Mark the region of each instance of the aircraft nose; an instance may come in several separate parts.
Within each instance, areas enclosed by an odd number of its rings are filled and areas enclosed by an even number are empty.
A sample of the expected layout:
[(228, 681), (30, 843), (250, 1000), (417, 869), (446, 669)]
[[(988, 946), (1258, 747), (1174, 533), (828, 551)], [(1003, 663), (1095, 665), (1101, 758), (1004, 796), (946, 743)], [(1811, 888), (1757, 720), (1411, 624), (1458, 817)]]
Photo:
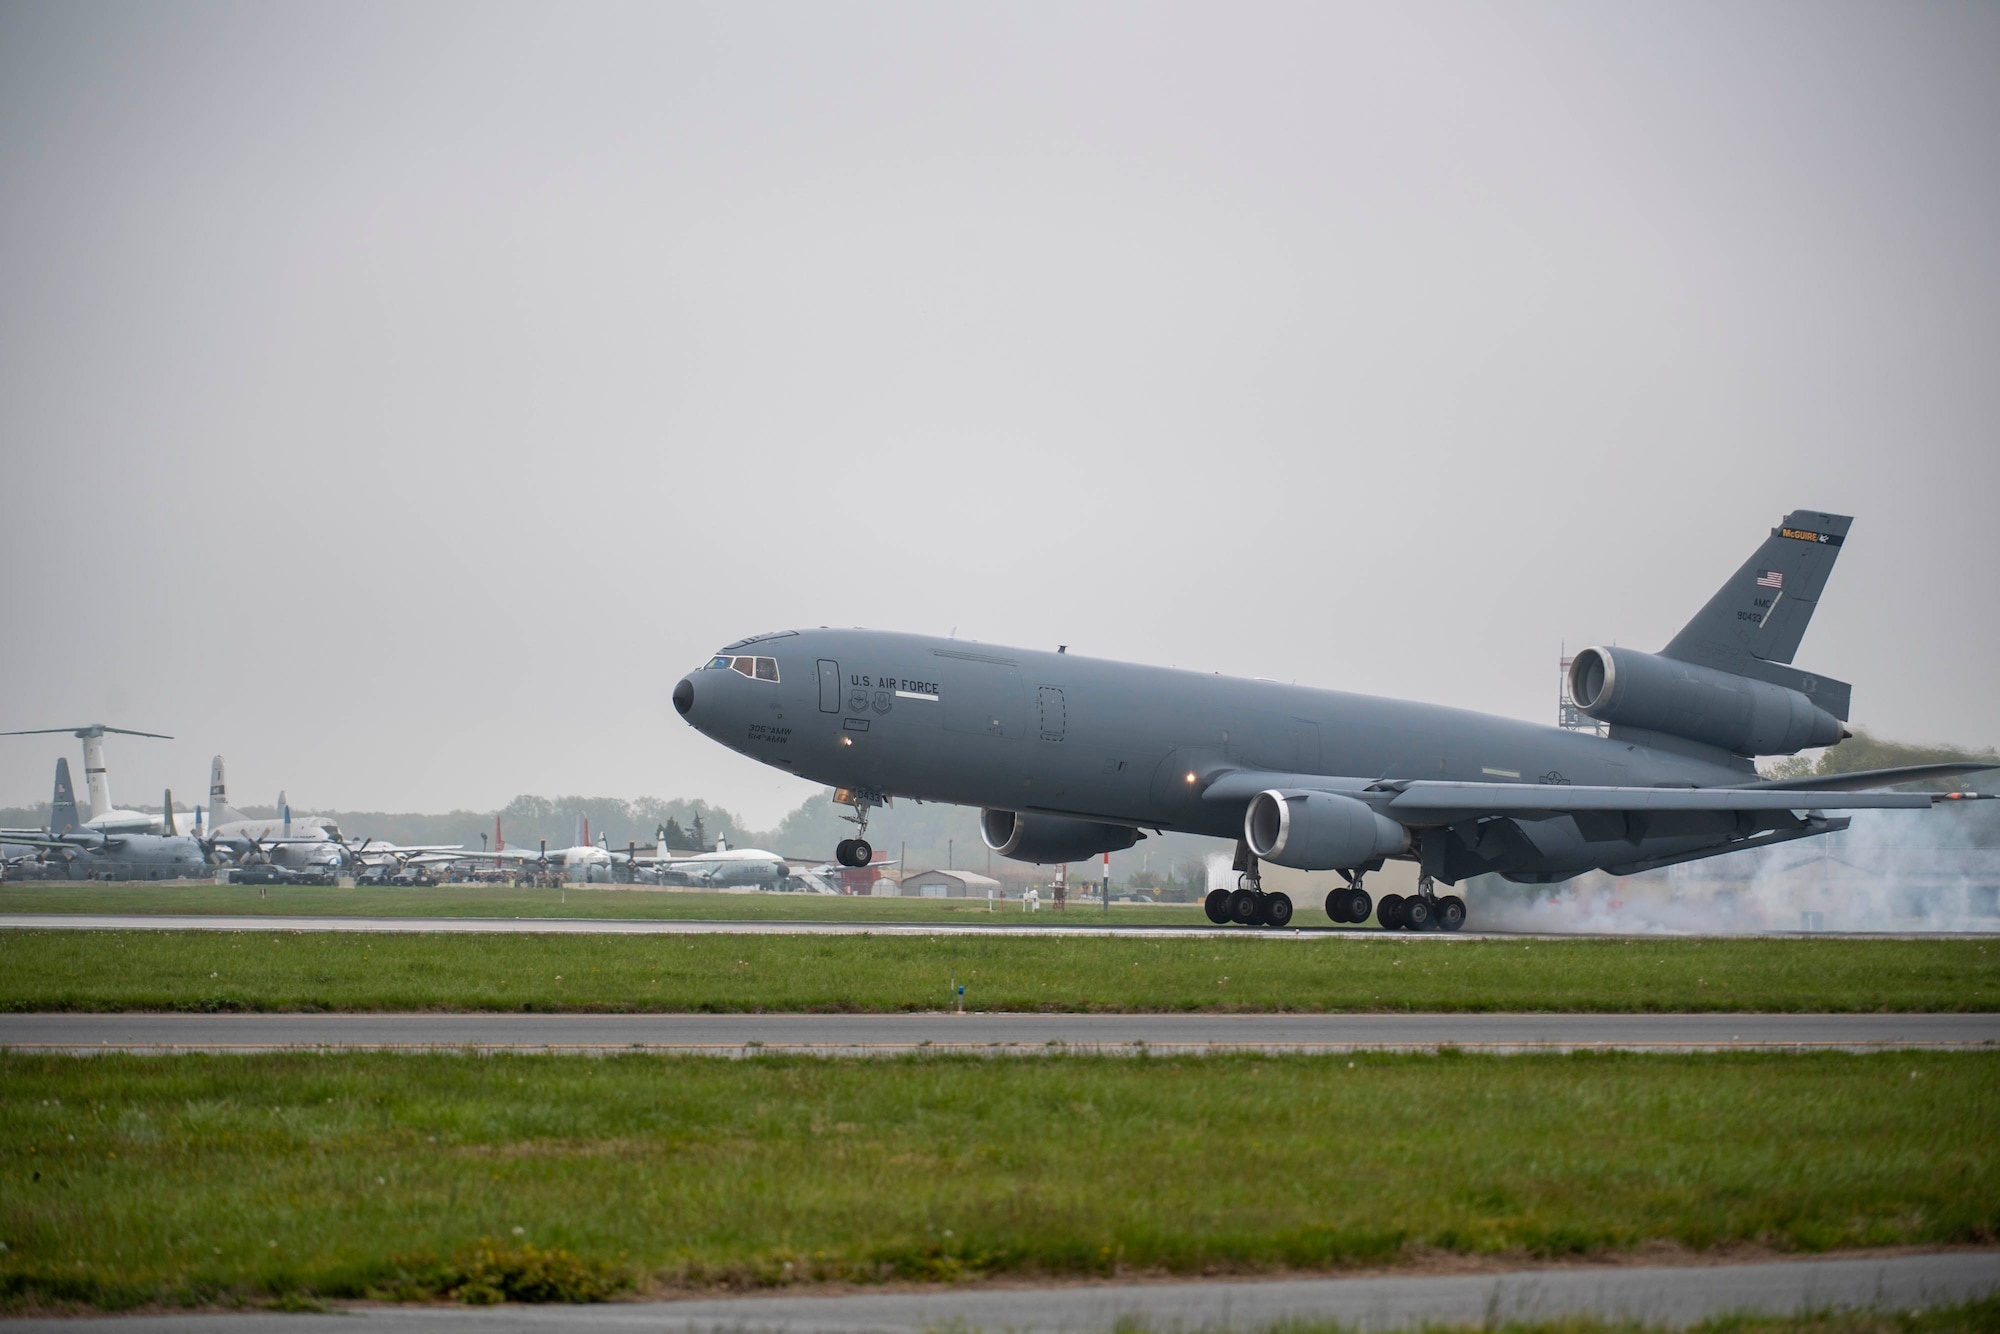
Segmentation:
[(684, 677), (676, 684), (671, 696), (673, 704), (680, 715), (686, 717), (690, 712), (694, 697), (694, 688), (690, 679)]

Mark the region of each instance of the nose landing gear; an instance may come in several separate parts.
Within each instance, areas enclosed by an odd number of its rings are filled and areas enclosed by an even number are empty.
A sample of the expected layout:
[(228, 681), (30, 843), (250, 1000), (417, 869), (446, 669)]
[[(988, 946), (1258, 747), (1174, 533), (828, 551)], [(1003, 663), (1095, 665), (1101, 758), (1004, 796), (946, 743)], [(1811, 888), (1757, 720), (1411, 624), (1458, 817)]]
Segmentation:
[(857, 789), (838, 789), (834, 796), (834, 802), (852, 807), (855, 813), (841, 818), (857, 825), (858, 837), (841, 840), (837, 845), (835, 859), (840, 866), (855, 868), (868, 866), (872, 861), (873, 847), (865, 838), (869, 809), (887, 804), (887, 798), (876, 792)]

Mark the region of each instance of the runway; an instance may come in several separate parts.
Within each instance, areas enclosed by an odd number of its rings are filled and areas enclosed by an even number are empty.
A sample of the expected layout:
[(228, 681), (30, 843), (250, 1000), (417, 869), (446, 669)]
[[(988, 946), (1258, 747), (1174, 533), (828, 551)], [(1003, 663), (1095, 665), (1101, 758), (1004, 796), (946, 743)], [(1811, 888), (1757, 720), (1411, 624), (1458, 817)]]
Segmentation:
[(721, 920), (620, 918), (523, 918), (178, 914), (0, 913), (0, 929), (269, 931), (274, 929), (312, 932), (488, 934), (722, 935), (939, 936), (1000, 935), (1031, 938), (1049, 936), (1143, 938), (1211, 938), (1325, 940), (1452, 939), (1440, 933), (1416, 934), (1324, 928), (1279, 931), (1199, 924), (1158, 926), (1093, 923), (1079, 910), (1080, 922), (1048, 925), (1001, 918), (991, 922), (916, 922)]
[[(1129, 939), (1182, 939), (1287, 940), (1303, 943), (1434, 943), (1499, 938), (1516, 940), (1555, 941), (1619, 938), (1609, 934), (1544, 934), (1482, 931), (1469, 927), (1460, 933), (1385, 931), (1359, 928), (1311, 927), (1276, 930), (1233, 926), (1104, 924), (1089, 922), (1087, 910), (1076, 910), (1063, 924), (1026, 923), (1017, 916), (985, 922), (885, 922), (518, 917), (358, 916), (268, 914), (0, 913), (0, 930), (272, 931), (419, 934), (563, 934), (586, 935), (905, 936), (1115, 937)], [(1947, 936), (1959, 940), (2000, 938), (2000, 933), (1965, 932), (1933, 933), (1808, 933), (1776, 930), (1760, 934), (1774, 938), (1838, 938), (1843, 940)]]
[(794, 1053), (830, 1056), (888, 1056), (921, 1053), (1032, 1055), (1059, 1051), (1128, 1054), (1149, 1053), (1433, 1051), (1445, 1046), (1497, 1053), (1587, 1050), (1631, 1051), (1969, 1049), (2000, 1047), (2000, 1014), (1022, 1014), (682, 1014), (350, 1013), (344, 1014), (18, 1013), (0, 1015), (0, 1047), (76, 1053), (256, 1052), (323, 1049), (608, 1054), (637, 1051), (735, 1056)]
[(1154, 1328), (1258, 1330), (1284, 1321), (1328, 1321), (1361, 1330), (1407, 1329), (1431, 1324), (1476, 1327), (1584, 1316), (1673, 1327), (1735, 1312), (1783, 1315), (1838, 1309), (1900, 1311), (1967, 1301), (2000, 1290), (2000, 1253), (1985, 1251), (1684, 1267), (1576, 1266), (1499, 1274), (1095, 1285), (1032, 1289), (979, 1288), (821, 1296), (770, 1296), (576, 1306), (346, 1308), (340, 1316), (262, 1312), (16, 1321), (14, 1328), (57, 1334), (202, 1334), (290, 1334), (328, 1327), (341, 1319), (378, 1334), (420, 1334), (443, 1330), (639, 1330), (693, 1334), (728, 1331), (913, 1334), (934, 1329), (1109, 1332), (1120, 1322)]

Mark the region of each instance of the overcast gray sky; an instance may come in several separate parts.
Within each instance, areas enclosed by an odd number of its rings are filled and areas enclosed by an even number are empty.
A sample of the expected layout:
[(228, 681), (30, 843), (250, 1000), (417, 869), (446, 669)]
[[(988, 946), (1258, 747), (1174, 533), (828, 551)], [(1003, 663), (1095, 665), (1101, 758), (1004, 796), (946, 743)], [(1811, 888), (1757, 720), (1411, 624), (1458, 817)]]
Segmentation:
[[(497, 806), (518, 792), (706, 796), (767, 824), (808, 790), (698, 737), (667, 702), (673, 681), (726, 639), (787, 625), (862, 624), (1180, 664), (1552, 718), (1560, 642), (1661, 646), (1790, 507), (1860, 516), (1799, 662), (1855, 683), (1855, 719), (1891, 737), (2000, 743), (2000, 7), (1990, 4), (760, 5), (63, 4), (0, 4), (0, 444), (5, 463), (0, 728), (101, 721), (174, 733), (173, 743), (114, 739), (109, 760), (121, 804), (204, 795), (208, 755), (226, 753), (236, 800), (401, 810)], [(65, 737), (0, 740), (0, 801), (43, 799)]]

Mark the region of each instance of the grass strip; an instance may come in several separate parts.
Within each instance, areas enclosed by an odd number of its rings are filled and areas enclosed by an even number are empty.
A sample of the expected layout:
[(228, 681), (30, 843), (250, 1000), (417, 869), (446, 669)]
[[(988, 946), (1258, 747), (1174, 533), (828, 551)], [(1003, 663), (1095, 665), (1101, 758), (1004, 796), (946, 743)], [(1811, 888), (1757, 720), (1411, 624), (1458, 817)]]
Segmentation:
[(1281, 1271), (1391, 1264), (1416, 1251), (1582, 1257), (1659, 1242), (1703, 1250), (1740, 1243), (1789, 1250), (1993, 1240), (2000, 1224), (2000, 1054), (1725, 1055), (1066, 1058), (1006, 1062), (946, 1057), (875, 1062), (355, 1054), (234, 1057), (0, 1056), (0, 1298), (21, 1307), (438, 1296), (533, 1283), (654, 1291), (829, 1281), (954, 1280), (980, 1276)]
[[(157, 883), (24, 882), (0, 885), (0, 913), (213, 914), (268, 916), (355, 916), (766, 921), (941, 923), (960, 922), (1042, 928), (1069, 925), (1209, 925), (1198, 904), (1114, 904), (1109, 913), (1098, 907), (1053, 910), (1046, 895), (1040, 912), (1024, 913), (1017, 898), (988, 904), (986, 900), (668, 891), (640, 887), (572, 886), (559, 889), (477, 885), (381, 888), (292, 886), (266, 887), (167, 882)], [(1301, 925), (1331, 926), (1320, 905), (1299, 902), (1296, 921)]]
[(1977, 940), (1707, 939), (1587, 939), (1562, 942), (1388, 937), (1366, 941), (1314, 942), (1246, 933), (1240, 938), (1149, 939), (987, 936), (438, 936), (285, 931), (153, 932), (0, 931), (0, 1010), (798, 1012), (897, 1012), (948, 1008), (952, 983), (964, 984), (968, 1008), (989, 1011), (1416, 1011), (1721, 1012), (1990, 1011), (2000, 1007), (2000, 943)]

